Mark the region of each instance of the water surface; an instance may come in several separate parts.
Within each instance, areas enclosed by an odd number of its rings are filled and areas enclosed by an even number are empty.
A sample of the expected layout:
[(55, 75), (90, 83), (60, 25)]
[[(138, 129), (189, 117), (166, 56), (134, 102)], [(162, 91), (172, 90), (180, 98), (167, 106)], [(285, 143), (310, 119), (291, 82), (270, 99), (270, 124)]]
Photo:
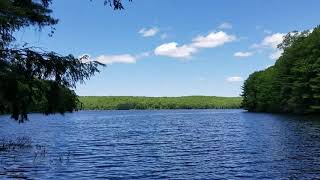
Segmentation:
[(305, 179), (320, 178), (320, 120), (316, 117), (305, 117), (249, 113), (239, 110), (162, 110), (158, 111), (84, 111), (71, 114), (47, 116), (36, 114), (30, 115), (30, 121), (23, 124), (10, 120), (8, 116), (0, 116), (0, 137), (12, 137), (27, 136), (31, 137), (34, 145), (42, 145), (31, 150), (19, 150), (12, 152), (0, 152), (0, 179), (11, 178), (42, 179), (184, 179)]

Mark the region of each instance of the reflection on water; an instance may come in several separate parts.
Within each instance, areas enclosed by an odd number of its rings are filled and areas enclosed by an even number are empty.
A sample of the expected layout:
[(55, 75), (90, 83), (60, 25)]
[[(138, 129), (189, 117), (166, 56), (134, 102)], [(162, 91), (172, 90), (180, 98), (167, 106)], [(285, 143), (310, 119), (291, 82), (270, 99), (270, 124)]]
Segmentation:
[(31, 137), (34, 146), (28, 150), (4, 151), (0, 152), (0, 178), (49, 179), (92, 179), (96, 178), (119, 179), (222, 179), (259, 179), (263, 178), (272, 179), (304, 179), (320, 178), (320, 119), (316, 117), (304, 117), (248, 113), (238, 110), (177, 110), (175, 111), (84, 111), (64, 116), (56, 115), (48, 117), (36, 114), (30, 116), (31, 121), (24, 124), (19, 124), (11, 120), (6, 116), (0, 116), (0, 136), (12, 137), (27, 136)]

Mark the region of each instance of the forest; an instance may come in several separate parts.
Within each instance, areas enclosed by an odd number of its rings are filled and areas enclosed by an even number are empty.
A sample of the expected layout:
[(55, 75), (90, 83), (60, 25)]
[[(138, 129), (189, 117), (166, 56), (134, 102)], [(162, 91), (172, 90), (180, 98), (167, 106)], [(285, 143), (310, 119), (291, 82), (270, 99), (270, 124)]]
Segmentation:
[(119, 110), (142, 109), (236, 109), (240, 108), (242, 97), (225, 97), (203, 96), (195, 96), (173, 97), (144, 97), (116, 96), (109, 96), (100, 97), (89, 96), (85, 97), (80, 97), (81, 104), (79, 109), (88, 110)]
[(243, 100), (242, 104), (243, 108), (249, 111), (256, 112), (292, 113), (297, 114), (314, 114), (320, 112), (320, 25), (312, 30), (308, 30), (303, 32), (292, 32), (286, 35), (283, 42), (277, 47), (283, 50), (283, 54), (276, 62), (274, 66), (270, 67), (265, 70), (256, 72), (250, 75), (243, 85)]

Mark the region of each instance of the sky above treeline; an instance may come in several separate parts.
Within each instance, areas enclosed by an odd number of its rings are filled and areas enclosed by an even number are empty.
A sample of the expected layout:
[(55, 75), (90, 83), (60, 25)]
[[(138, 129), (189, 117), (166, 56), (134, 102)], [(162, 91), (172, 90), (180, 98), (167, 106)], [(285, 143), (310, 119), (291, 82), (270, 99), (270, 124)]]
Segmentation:
[(281, 53), (276, 47), (282, 41), (284, 34), (295, 30), (299, 31), (311, 29), (320, 24), (320, 0), (246, 0), (242, 1), (226, 0), (136, 0), (130, 2), (124, 1), (125, 10), (115, 11), (103, 5), (103, 0), (53, 0), (52, 8), (54, 12), (54, 16), (60, 20), (53, 37), (49, 37), (46, 29), (40, 31), (34, 28), (21, 30), (16, 36), (19, 43), (27, 42), (31, 45), (55, 51), (63, 55), (73, 54), (78, 57), (85, 54), (89, 55), (91, 60), (96, 60), (107, 65), (101, 72), (82, 85), (78, 85), (76, 92), (82, 96), (184, 96), (191, 95), (240, 96), (243, 82), (254, 71), (262, 70), (274, 64)]

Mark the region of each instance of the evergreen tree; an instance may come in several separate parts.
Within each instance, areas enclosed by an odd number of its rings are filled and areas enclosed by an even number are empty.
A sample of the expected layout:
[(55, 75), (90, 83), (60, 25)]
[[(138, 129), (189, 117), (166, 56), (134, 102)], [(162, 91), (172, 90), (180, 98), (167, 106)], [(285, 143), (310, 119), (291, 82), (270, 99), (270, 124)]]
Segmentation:
[[(51, 26), (52, 32), (48, 35), (52, 36), (54, 32), (54, 25), (58, 24), (58, 19), (52, 17), (52, 11), (50, 7), (52, 0), (1, 0), (0, 3), (0, 113), (11, 113), (13, 118), (22, 122), (27, 119), (27, 114), (32, 111), (44, 112), (45, 114), (71, 112), (78, 109), (78, 98), (73, 90), (78, 82), (82, 83), (93, 75), (99, 71), (98, 67), (103, 65), (97, 62), (91, 62), (83, 63), (82, 58), (76, 58), (72, 55), (63, 56), (53, 52), (47, 52), (37, 48), (27, 47), (27, 45), (21, 46), (15, 43), (14, 33), (24, 28), (36, 26), (40, 29)], [(109, 5), (116, 9), (124, 9), (121, 0), (106, 0), (104, 5)]]

